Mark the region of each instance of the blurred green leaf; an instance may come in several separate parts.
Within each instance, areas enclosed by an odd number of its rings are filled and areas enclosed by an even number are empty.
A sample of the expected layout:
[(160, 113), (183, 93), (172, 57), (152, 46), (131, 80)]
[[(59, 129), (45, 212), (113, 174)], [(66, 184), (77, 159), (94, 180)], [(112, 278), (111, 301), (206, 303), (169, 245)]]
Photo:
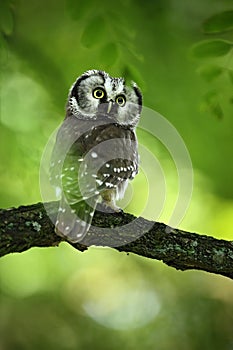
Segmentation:
[(110, 66), (114, 64), (118, 58), (119, 56), (118, 48), (116, 44), (114, 43), (108, 43), (101, 49), (100, 58), (100, 62), (106, 63), (105, 64)]
[(10, 8), (8, 3), (5, 1), (1, 1), (0, 4), (0, 26), (1, 30), (4, 34), (9, 35), (12, 33), (14, 25), (13, 21), (13, 17), (12, 12)]
[(233, 30), (233, 12), (232, 10), (230, 11), (225, 11), (217, 14), (209, 18), (205, 21), (203, 25), (203, 29), (205, 33), (221, 33)]
[(122, 75), (125, 79), (127, 83), (130, 83), (132, 81), (138, 84), (138, 85), (140, 89), (145, 90), (146, 86), (144, 80), (141, 75), (137, 69), (137, 68), (130, 64), (128, 64), (128, 65), (124, 67)]
[(73, 20), (79, 20), (85, 16), (91, 8), (93, 1), (91, 0), (80, 1), (74, 0), (67, 0), (66, 3), (67, 9), (70, 16)]
[(208, 40), (202, 41), (196, 44), (192, 47), (192, 52), (193, 56), (197, 58), (201, 58), (216, 57), (225, 55), (230, 52), (230, 51), (233, 47), (233, 43), (232, 42), (220, 39), (215, 39), (217, 40)]
[(106, 28), (104, 20), (101, 16), (97, 16), (92, 19), (85, 28), (81, 38), (81, 42), (85, 47), (90, 48), (91, 48), (98, 44), (99, 42), (103, 41), (104, 36), (106, 32)]
[(222, 119), (224, 116), (224, 114), (221, 106), (219, 102), (216, 103), (211, 106), (210, 107), (211, 111), (218, 119)]
[(209, 111), (216, 117), (219, 119), (222, 119), (224, 115), (222, 108), (219, 102), (219, 95), (217, 91), (215, 90), (210, 90), (205, 94), (203, 99), (204, 101), (202, 108), (205, 112), (207, 110)]
[[(115, 11), (113, 8), (112, 11), (109, 12), (109, 15), (111, 19), (111, 23), (113, 23), (115, 27), (116, 25), (118, 35), (121, 39), (123, 38), (127, 40), (132, 40), (135, 38), (136, 34), (136, 33), (135, 29), (130, 26), (129, 23), (128, 19), (126, 17), (122, 16), (122, 11)], [(125, 0), (124, 3), (122, 1), (122, 6), (127, 7)]]
[(215, 65), (207, 65), (199, 68), (198, 72), (205, 80), (209, 82), (213, 80), (222, 74), (223, 70), (223, 68), (219, 66)]

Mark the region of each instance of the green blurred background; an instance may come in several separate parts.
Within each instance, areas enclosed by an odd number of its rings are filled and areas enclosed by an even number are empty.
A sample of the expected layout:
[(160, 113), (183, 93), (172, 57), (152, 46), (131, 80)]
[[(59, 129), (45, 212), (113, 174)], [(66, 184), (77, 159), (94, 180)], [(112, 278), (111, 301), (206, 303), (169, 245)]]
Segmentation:
[[(0, 118), (0, 207), (4, 208), (41, 201), (39, 182), (40, 160), (47, 141), (64, 116), (64, 107), (69, 87), (78, 76), (88, 69), (103, 69), (111, 74), (135, 80), (144, 92), (144, 105), (157, 111), (168, 119), (181, 135), (190, 153), (194, 171), (194, 183), (191, 204), (180, 226), (184, 229), (212, 235), (218, 238), (232, 239), (233, 209), (233, 164), (232, 160), (233, 140), (233, 80), (232, 76), (233, 62), (232, 51), (225, 55), (198, 55), (192, 47), (203, 40), (217, 38), (233, 41), (233, 32), (205, 34), (202, 29), (206, 19), (217, 13), (233, 9), (232, 0), (199, 0), (192, 2), (181, 0), (120, 0), (116, 3), (107, 1), (51, 0), (0, 0), (1, 113)], [(144, 349), (168, 350), (233, 349), (233, 285), (229, 279), (197, 271), (179, 272), (159, 262), (102, 248), (92, 248), (80, 254), (64, 243), (57, 248), (37, 249), (4, 257), (0, 262), (0, 350), (17, 349)], [(165, 208), (158, 220), (167, 222), (177, 194), (177, 176), (172, 159), (161, 144), (140, 129), (138, 135), (140, 144), (145, 144), (157, 158), (163, 169), (167, 185), (167, 196)], [(125, 209), (134, 214), (139, 214), (149, 188), (142, 170), (133, 183), (134, 199)], [(144, 215), (153, 220), (153, 208)]]

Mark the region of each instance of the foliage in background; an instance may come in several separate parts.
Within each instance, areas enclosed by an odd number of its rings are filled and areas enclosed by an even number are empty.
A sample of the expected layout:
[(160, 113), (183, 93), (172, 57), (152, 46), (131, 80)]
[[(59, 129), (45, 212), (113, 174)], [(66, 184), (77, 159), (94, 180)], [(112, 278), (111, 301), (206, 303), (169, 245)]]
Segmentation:
[[(195, 178), (192, 203), (181, 226), (185, 229), (206, 232), (220, 238), (232, 239), (233, 195), (232, 131), (233, 127), (232, 106), (229, 102), (232, 96), (232, 4), (228, 1), (209, 0), (192, 2), (181, 0), (132, 1), (120, 0), (116, 3), (78, 0), (2, 0), (0, 4), (1, 111), (0, 116), (0, 207), (8, 207), (40, 201), (38, 174), (41, 156), (48, 139), (64, 117), (64, 107), (69, 87), (80, 74), (90, 68), (104, 69), (114, 76), (119, 75), (136, 81), (143, 90), (145, 105), (158, 111), (174, 125), (184, 140), (192, 158)], [(65, 244), (57, 249), (33, 249), (22, 254), (4, 257), (0, 263), (0, 349), (84, 349), (88, 348), (115, 349), (150, 349), (156, 346), (156, 350), (185, 349), (231, 349), (233, 344), (232, 331), (232, 284), (223, 278), (192, 271), (185, 273), (173, 271), (161, 264), (103, 249), (91, 249), (86, 253), (78, 254)], [(148, 133), (138, 130), (139, 139), (157, 158), (165, 174), (168, 191), (168, 207), (159, 220), (167, 221), (177, 193), (176, 169), (165, 147)], [(134, 181), (134, 202), (129, 205), (128, 211), (138, 215), (146, 200), (148, 188), (145, 174), (141, 172)], [(195, 73), (195, 62), (189, 55), (191, 45), (201, 64), (199, 70), (203, 80)], [(199, 103), (204, 94), (204, 107), (200, 112)], [(146, 217), (153, 219), (153, 207)], [(199, 32), (203, 22), (204, 33)], [(206, 34), (212, 38), (206, 42)], [(221, 32), (225, 27), (229, 32)]]
[[(233, 78), (233, 41), (216, 38), (214, 39), (201, 41), (193, 46), (192, 51), (193, 56), (201, 60), (207, 61), (207, 63), (199, 68), (199, 73), (206, 81), (210, 83), (210, 89), (205, 94), (203, 100), (203, 108), (209, 110), (213, 113), (213, 115), (220, 119), (224, 116), (223, 105), (226, 100), (220, 97), (224, 95), (227, 96), (229, 103), (233, 104), (233, 96), (232, 92)], [(207, 19), (203, 24), (203, 32), (206, 34), (211, 34), (215, 35), (224, 34), (231, 31), (231, 38), (232, 40), (233, 24), (233, 11), (225, 11), (214, 15)], [(223, 82), (225, 86), (222, 89), (223, 83), (218, 82), (213, 89), (213, 82), (224, 74)], [(214, 63), (209, 62), (212, 58)], [(215, 59), (221, 57), (220, 61)]]

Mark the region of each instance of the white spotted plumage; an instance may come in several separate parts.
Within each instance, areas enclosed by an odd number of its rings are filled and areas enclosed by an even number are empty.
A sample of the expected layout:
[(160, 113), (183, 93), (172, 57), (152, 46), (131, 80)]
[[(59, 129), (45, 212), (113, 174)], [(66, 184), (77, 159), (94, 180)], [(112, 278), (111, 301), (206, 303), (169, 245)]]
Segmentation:
[(50, 165), (51, 181), (62, 193), (55, 228), (56, 233), (73, 242), (85, 241), (85, 237), (90, 227), (97, 203), (101, 201), (106, 205), (117, 211), (115, 201), (123, 197), (129, 180), (133, 178), (138, 171), (138, 162), (137, 141), (135, 129), (140, 117), (142, 105), (142, 94), (135, 83), (127, 86), (123, 78), (113, 78), (105, 72), (97, 70), (90, 70), (78, 77), (69, 91), (65, 120), (59, 130)]

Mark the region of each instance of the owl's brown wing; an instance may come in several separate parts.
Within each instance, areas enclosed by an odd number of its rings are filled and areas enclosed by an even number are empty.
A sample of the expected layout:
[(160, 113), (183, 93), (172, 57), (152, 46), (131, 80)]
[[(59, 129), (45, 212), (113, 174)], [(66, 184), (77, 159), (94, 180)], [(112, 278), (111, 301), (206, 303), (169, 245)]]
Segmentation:
[(61, 198), (54, 230), (60, 235), (68, 238), (71, 242), (76, 242), (83, 238), (90, 226), (97, 199), (96, 196), (90, 199), (91, 203), (87, 204), (83, 198), (83, 194), (80, 188), (78, 179), (80, 171), (83, 171), (80, 168), (85, 150), (85, 146), (83, 142), (83, 135), (91, 130), (93, 122), (80, 120), (73, 116), (68, 117), (70, 118), (65, 119), (58, 131), (54, 148), (52, 153), (50, 165), (50, 182), (56, 189), (56, 193), (60, 194)]
[(80, 137), (92, 128), (93, 123), (87, 119), (87, 121), (78, 119), (74, 116), (69, 116), (71, 117), (65, 119), (59, 129), (57, 133), (56, 140), (52, 153), (50, 161), (50, 181), (53, 186), (61, 186), (61, 179), (60, 177), (62, 172), (62, 168), (68, 153), (74, 144), (76, 144), (76, 155), (75, 153), (76, 160), (81, 157), (84, 151), (84, 147), (80, 141)]

